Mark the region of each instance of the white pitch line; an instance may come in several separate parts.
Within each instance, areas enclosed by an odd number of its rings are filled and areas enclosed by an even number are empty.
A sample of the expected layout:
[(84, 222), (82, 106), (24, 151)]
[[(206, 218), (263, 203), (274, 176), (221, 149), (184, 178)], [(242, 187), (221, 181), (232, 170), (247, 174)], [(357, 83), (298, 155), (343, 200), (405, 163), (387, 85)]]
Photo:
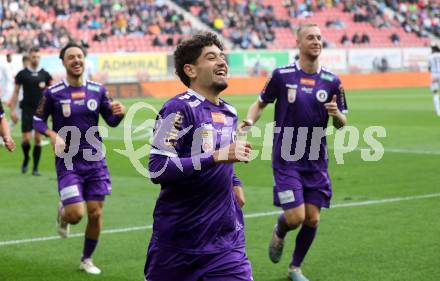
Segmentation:
[[(432, 194), (419, 195), (415, 196), (399, 197), (383, 199), (357, 202), (336, 204), (331, 207), (332, 209), (337, 208), (342, 208), (364, 206), (390, 203), (416, 200), (433, 198), (440, 197), (440, 193), (434, 193)], [(22, 244), (63, 239), (58, 236), (50, 236), (46, 237), (41, 237), (25, 239), (18, 240), (0, 241), (0, 247), (4, 246)], [(135, 231), (142, 230), (152, 229), (152, 225), (146, 225), (148, 226), (143, 226), (123, 228), (106, 230), (102, 231), (102, 234), (123, 233)], [(281, 213), (280, 211), (272, 211), (268, 212), (253, 213), (244, 215), (245, 219), (254, 218), (276, 215)], [(69, 238), (83, 237), (85, 235), (82, 233), (69, 234)]]

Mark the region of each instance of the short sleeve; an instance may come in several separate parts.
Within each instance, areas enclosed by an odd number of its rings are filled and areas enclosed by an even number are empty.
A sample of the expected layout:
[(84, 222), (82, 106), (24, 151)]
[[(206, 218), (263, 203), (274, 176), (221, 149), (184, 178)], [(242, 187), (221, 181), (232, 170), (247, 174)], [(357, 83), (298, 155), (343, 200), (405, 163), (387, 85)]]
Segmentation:
[(277, 99), (280, 92), (280, 78), (279, 73), (277, 69), (275, 69), (272, 73), (271, 77), (266, 84), (261, 93), (259, 98), (261, 102), (268, 103), (272, 103)]

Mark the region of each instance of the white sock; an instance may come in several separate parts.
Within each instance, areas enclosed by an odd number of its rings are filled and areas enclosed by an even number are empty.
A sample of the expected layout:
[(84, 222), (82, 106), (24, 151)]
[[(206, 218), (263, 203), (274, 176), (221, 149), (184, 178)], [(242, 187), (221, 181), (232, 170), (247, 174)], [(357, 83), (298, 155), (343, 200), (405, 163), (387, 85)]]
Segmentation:
[(435, 110), (437, 115), (440, 116), (440, 101), (439, 94), (434, 94), (433, 97), (434, 104)]

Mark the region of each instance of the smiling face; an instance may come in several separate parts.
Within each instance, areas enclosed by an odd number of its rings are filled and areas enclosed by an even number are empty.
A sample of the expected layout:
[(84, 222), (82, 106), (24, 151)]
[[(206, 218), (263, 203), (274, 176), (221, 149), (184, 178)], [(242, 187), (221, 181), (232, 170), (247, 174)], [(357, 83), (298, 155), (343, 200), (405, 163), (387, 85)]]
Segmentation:
[(300, 56), (306, 57), (311, 60), (316, 60), (321, 53), (322, 47), (322, 40), (321, 33), (320, 29), (316, 26), (306, 26), (299, 31), (297, 35), (297, 45), (300, 52)]
[(84, 54), (80, 48), (76, 47), (72, 47), (67, 49), (64, 55), (63, 62), (63, 64), (66, 69), (67, 75), (69, 76), (77, 79), (77, 78), (81, 77), (84, 71)]
[(203, 48), (201, 55), (197, 59), (195, 64), (186, 64), (184, 67), (186, 74), (190, 77), (192, 86), (196, 85), (201, 88), (213, 90), (214, 92), (219, 93), (228, 87), (227, 83), (228, 65), (226, 61), (226, 55), (216, 45), (212, 45)]

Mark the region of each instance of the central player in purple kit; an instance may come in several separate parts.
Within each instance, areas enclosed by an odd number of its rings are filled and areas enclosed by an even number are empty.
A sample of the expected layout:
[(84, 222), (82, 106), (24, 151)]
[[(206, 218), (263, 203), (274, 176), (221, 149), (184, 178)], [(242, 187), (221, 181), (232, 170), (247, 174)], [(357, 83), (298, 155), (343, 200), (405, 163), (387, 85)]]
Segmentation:
[(288, 272), (290, 279), (296, 281), (308, 281), (299, 268), (315, 237), (320, 217), (320, 209), (329, 207), (332, 194), (330, 178), (328, 174), (327, 145), (324, 131), (331, 115), (335, 128), (342, 128), (348, 120), (344, 114), (347, 110), (344, 91), (338, 77), (324, 68), (320, 67), (318, 58), (322, 48), (322, 41), (320, 29), (314, 24), (308, 24), (299, 27), (297, 34), (297, 43), (300, 53), (299, 60), (294, 64), (274, 70), (272, 76), (262, 92), (259, 99), (249, 109), (246, 120), (240, 125), (240, 129), (246, 131), (246, 127), (252, 126), (260, 117), (264, 108), (275, 101), (275, 124), (272, 157), (272, 163), (274, 179), (274, 204), (285, 210), (279, 217), (274, 229), (272, 239), (269, 246), (269, 256), (272, 262), (276, 263), (280, 261), (284, 244), (284, 238), (288, 232), (302, 225), (296, 239), (296, 244)]
[[(82, 47), (74, 43), (69, 43), (60, 51), (60, 58), (66, 70), (67, 75), (66, 79), (50, 87), (44, 92), (34, 119), (34, 128), (43, 134), (50, 137), (55, 148), (56, 158), (56, 167), (59, 193), (62, 204), (59, 209), (57, 221), (58, 225), (58, 233), (63, 237), (67, 237), (69, 224), (78, 224), (85, 213), (84, 202), (85, 200), (88, 218), (83, 251), (80, 264), (80, 269), (92, 274), (100, 274), (101, 270), (93, 264), (91, 257), (96, 247), (102, 227), (102, 212), (105, 196), (111, 194), (111, 185), (109, 172), (101, 147), (102, 140), (97, 130), (99, 115), (101, 115), (109, 126), (116, 127), (123, 118), (125, 109), (122, 104), (109, 98), (107, 91), (101, 84), (87, 80), (85, 83), (82, 77), (84, 70), (84, 53)], [(72, 125), (81, 135), (75, 137), (75, 129), (63, 139), (58, 133)], [(63, 154), (75, 149), (79, 150), (72, 158), (72, 166), (67, 164)], [(53, 130), (49, 129), (46, 123), (49, 116), (52, 116), (53, 124)]]
[(166, 102), (159, 113), (149, 163), (149, 169), (153, 182), (161, 184), (161, 191), (155, 207), (153, 230), (144, 271), (146, 281), (248, 281), (253, 280), (251, 266), (245, 252), (244, 223), (239, 201), (243, 201), (240, 181), (234, 174), (233, 163), (249, 161), (251, 150), (249, 143), (235, 140), (237, 121), (236, 109), (218, 97), (227, 86), (227, 77), (228, 69), (222, 43), (212, 33), (203, 33), (179, 44), (174, 54), (176, 72), (181, 80), (189, 89)]

